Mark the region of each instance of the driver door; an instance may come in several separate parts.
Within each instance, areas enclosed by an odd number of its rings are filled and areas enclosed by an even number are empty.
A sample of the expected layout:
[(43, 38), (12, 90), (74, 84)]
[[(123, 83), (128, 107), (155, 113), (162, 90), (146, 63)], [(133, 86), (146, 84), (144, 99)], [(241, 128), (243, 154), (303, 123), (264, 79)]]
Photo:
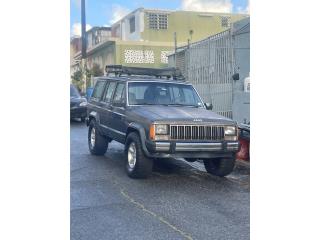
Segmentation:
[(126, 113), (125, 115), (126, 107), (126, 90), (125, 83), (120, 81), (117, 85), (113, 98), (110, 109), (111, 109), (110, 116), (110, 126), (113, 130), (113, 138), (122, 143), (126, 142), (125, 141), (126, 133), (126, 125), (127, 127), (126, 120)]

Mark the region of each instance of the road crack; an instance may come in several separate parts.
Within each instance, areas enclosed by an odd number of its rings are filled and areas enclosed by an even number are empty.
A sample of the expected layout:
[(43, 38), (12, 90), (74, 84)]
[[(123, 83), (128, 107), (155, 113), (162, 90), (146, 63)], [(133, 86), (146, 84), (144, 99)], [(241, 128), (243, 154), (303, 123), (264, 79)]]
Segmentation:
[(121, 194), (131, 203), (145, 212), (151, 215), (159, 221), (166, 225), (172, 229), (177, 232), (184, 237), (189, 240), (193, 240), (193, 239), (190, 235), (179, 229), (175, 226), (162, 217), (157, 215), (157, 214), (149, 210), (142, 204), (138, 202), (127, 194), (123, 189), (120, 190)]

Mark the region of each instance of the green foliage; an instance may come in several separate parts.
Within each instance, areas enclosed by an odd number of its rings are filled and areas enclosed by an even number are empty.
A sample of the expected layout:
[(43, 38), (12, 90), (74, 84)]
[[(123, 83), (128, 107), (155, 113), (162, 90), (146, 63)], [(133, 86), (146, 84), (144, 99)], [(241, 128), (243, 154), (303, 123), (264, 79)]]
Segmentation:
[(95, 77), (100, 76), (104, 75), (103, 74), (103, 70), (101, 69), (99, 64), (94, 63), (90, 71), (91, 76)]
[(72, 83), (82, 89), (84, 88), (84, 78), (86, 75), (86, 88), (91, 87), (91, 78), (93, 77), (102, 76), (103, 74), (103, 70), (101, 69), (99, 64), (94, 63), (91, 69), (83, 68), (82, 68), (74, 73), (71, 77), (72, 81)]
[(91, 69), (89, 71), (87, 68), (86, 74), (86, 78), (87, 80), (86, 85), (87, 87), (91, 87), (91, 78), (94, 77), (102, 76), (103, 74), (103, 70), (101, 69), (99, 64), (94, 63)]
[(82, 78), (82, 72), (83, 71), (79, 70), (75, 72), (74, 73), (71, 77), (73, 81), (80, 81)]

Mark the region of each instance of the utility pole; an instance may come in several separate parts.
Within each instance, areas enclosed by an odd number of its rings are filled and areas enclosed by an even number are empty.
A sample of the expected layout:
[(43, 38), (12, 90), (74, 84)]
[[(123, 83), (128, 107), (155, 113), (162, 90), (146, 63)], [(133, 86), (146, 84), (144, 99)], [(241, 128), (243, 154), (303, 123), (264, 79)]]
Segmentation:
[(175, 48), (174, 53), (175, 69), (177, 66), (176, 61), (177, 55), (176, 57), (177, 53), (177, 34), (178, 33), (174, 32), (174, 50)]
[(84, 85), (84, 89), (82, 90), (86, 90), (87, 80), (87, 64), (86, 57), (87, 59), (86, 52), (87, 47), (86, 34), (86, 24), (85, 5), (85, 0), (81, 0), (81, 31), (82, 49), (81, 48), (82, 64), (83, 73)]

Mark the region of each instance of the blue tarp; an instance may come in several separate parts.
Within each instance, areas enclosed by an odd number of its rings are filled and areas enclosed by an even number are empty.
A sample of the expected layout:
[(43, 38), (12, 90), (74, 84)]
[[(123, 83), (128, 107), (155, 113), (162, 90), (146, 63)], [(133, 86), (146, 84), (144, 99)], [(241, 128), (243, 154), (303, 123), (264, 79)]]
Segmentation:
[(93, 87), (89, 87), (91, 88), (87, 88), (86, 93), (86, 97), (88, 101), (91, 96), (93, 91)]

